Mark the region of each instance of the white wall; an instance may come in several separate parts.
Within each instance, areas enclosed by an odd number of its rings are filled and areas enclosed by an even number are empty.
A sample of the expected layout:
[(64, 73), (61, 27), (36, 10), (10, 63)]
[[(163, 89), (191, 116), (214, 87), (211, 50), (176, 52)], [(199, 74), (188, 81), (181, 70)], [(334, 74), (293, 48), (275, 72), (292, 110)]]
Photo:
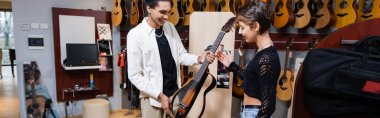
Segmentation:
[[(22, 65), (23, 61), (28, 61), (35, 60), (38, 64), (41, 71), (41, 83), (47, 87), (51, 96), (55, 106), (57, 107), (61, 117), (64, 116), (64, 103), (56, 103), (56, 88), (54, 58), (54, 44), (52, 22), (52, 12), (51, 7), (71, 8), (76, 9), (90, 9), (97, 10), (101, 6), (105, 6), (107, 11), (111, 11), (112, 7), (113, 7), (112, 0), (13, 0), (12, 5), (14, 17), (14, 28), (16, 53), (17, 75), (19, 88), (20, 108), (20, 117), (24, 118), (26, 116), (24, 88), (23, 71)], [(120, 71), (116, 67), (114, 62), (114, 92), (113, 97), (110, 98), (112, 109), (121, 109), (121, 92), (118, 87), (118, 83), (117, 79), (119, 75), (116, 72)], [(44, 40), (45, 49), (41, 50), (32, 50), (28, 49), (27, 44), (27, 35), (43, 35), (45, 39)], [(25, 24), (36, 23), (48, 23), (49, 27), (49, 30), (35, 29), (30, 29), (29, 31), (25, 31), (21, 30), (21, 24)], [(80, 101), (75, 105), (70, 105), (68, 108), (69, 115), (74, 114), (80, 114), (82, 111), (82, 101)], [(120, 49), (120, 41), (119, 32), (114, 29), (113, 32), (114, 39), (113, 43), (113, 51), (117, 53)], [(116, 61), (116, 58), (113, 59)]]

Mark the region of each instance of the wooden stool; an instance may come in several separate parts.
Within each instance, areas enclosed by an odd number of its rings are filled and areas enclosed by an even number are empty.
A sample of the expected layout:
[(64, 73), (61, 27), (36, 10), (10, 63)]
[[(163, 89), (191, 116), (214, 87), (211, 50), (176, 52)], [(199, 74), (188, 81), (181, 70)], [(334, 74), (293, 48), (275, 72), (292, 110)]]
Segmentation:
[(84, 102), (83, 105), (83, 118), (109, 118), (110, 116), (110, 105), (109, 101), (108, 101), (104, 99), (94, 98), (96, 99), (91, 99)]

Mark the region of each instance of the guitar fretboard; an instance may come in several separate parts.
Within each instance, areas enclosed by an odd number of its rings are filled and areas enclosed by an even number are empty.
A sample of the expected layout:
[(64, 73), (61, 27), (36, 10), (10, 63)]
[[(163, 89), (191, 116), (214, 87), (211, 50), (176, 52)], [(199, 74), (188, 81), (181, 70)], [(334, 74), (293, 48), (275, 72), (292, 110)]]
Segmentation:
[[(201, 67), (198, 72), (194, 80), (195, 82), (199, 82), (202, 77), (204, 74), (207, 68), (210, 63), (207, 59), (207, 57), (202, 64)], [(225, 34), (226, 33), (222, 31), (218, 34), (217, 38), (212, 46), (213, 47), (209, 50), (214, 53), (215, 53)]]

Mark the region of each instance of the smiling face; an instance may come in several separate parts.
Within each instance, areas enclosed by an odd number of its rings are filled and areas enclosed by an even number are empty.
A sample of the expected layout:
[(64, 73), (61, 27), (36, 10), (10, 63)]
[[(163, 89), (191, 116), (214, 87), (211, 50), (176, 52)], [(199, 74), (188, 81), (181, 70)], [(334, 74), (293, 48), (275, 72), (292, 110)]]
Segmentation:
[(257, 42), (257, 35), (260, 35), (258, 34), (259, 28), (259, 26), (257, 22), (252, 23), (253, 26), (251, 26), (246, 23), (242, 21), (240, 21), (238, 22), (239, 26), (239, 34), (240, 34), (244, 37), (246, 42), (248, 43)]
[(170, 14), (171, 9), (171, 5), (170, 1), (158, 1), (157, 7), (156, 5), (154, 8), (152, 8), (148, 6), (147, 5), (147, 10), (150, 15), (147, 17), (152, 20), (155, 25), (159, 27), (163, 26), (164, 24), (167, 20)]

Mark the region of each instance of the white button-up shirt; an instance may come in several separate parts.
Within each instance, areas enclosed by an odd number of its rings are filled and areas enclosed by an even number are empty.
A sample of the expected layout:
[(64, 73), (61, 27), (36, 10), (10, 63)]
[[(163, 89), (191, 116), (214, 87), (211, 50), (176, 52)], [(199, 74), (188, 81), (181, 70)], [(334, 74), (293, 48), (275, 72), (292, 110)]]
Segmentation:
[[(140, 97), (149, 97), (150, 104), (157, 107), (161, 107), (161, 103), (158, 99), (159, 94), (163, 91), (163, 76), (160, 56), (155, 34), (155, 29), (148, 25), (146, 17), (142, 22), (134, 28), (130, 30), (127, 36), (127, 51), (128, 77), (132, 84), (134, 84), (140, 91)], [(169, 44), (174, 61), (175, 60), (177, 71), (177, 84), (180, 89), (181, 83), (180, 74), (180, 64), (189, 66), (193, 65), (198, 64), (197, 56), (188, 54), (183, 45), (181, 41), (178, 33), (173, 24), (166, 22), (163, 26), (163, 30)]]

